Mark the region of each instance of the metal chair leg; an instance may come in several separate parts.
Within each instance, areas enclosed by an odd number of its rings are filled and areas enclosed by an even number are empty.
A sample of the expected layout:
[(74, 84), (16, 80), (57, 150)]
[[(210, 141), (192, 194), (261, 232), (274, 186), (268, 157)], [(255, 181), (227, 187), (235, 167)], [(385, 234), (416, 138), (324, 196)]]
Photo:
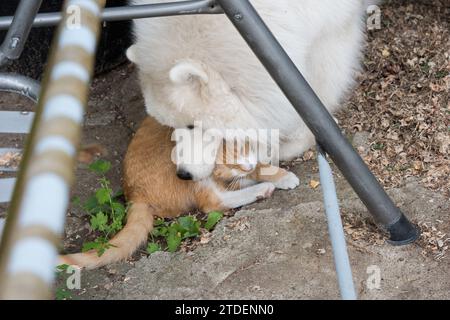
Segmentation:
[(326, 153), (322, 150), (321, 146), (317, 146), (318, 156), (318, 162), (324, 202), (325, 211), (327, 219), (329, 235), (332, 246), (336, 272), (341, 296), (343, 300), (356, 300), (357, 297), (352, 276), (352, 272), (345, 239), (345, 235), (340, 214), (338, 201), (332, 171), (327, 159)]
[(412, 224), (395, 205), (361, 158), (343, 134), (327, 110), (284, 50), (248, 0), (217, 0), (225, 13), (229, 18), (279, 86), (312, 132), (318, 142), (330, 156), (373, 216), (390, 234), (390, 242), (395, 245), (404, 245), (415, 241), (419, 235), (418, 229)]
[(4, 64), (10, 60), (14, 60), (19, 58), (22, 52), (32, 26), (35, 17), (42, 3), (42, 0), (21, 0), (15, 13), (14, 18), (3, 43), (0, 48), (0, 66)]

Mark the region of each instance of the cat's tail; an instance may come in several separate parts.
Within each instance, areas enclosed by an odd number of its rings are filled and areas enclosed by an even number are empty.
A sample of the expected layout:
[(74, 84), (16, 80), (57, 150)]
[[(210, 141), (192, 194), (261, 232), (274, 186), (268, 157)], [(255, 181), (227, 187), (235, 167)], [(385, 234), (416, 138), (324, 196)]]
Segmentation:
[(140, 245), (147, 240), (149, 232), (153, 229), (153, 225), (155, 210), (149, 205), (142, 203), (133, 203), (130, 207), (127, 214), (127, 222), (123, 229), (113, 237), (109, 243), (111, 246), (99, 257), (97, 250), (91, 250), (81, 253), (71, 254), (60, 256), (58, 265), (64, 264), (77, 266), (82, 268), (91, 269), (97, 268), (102, 266), (129, 258)]

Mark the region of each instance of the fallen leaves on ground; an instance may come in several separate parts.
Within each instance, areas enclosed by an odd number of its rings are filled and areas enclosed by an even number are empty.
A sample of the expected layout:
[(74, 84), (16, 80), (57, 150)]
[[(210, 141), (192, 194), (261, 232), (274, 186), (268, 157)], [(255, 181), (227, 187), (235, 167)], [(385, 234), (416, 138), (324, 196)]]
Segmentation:
[[(421, 236), (417, 244), (422, 248), (422, 255), (427, 256), (432, 255), (434, 259), (439, 260), (443, 259), (445, 257), (450, 245), (450, 236), (446, 233), (441, 230), (436, 224), (429, 222), (419, 222), (418, 225), (421, 230)], [(437, 221), (438, 224), (442, 223), (442, 221)]]
[(445, 6), (445, 1), (419, 2), (389, 1), (382, 7), (383, 23), (381, 30), (369, 32), (367, 48), (362, 73), (359, 78), (359, 86), (348, 103), (346, 109), (339, 114), (340, 123), (347, 134), (353, 134), (358, 131), (369, 131), (370, 150), (363, 158), (385, 187), (398, 187), (409, 177), (419, 177), (425, 187), (441, 192), (450, 197), (450, 103), (449, 99), (450, 83), (450, 7)]

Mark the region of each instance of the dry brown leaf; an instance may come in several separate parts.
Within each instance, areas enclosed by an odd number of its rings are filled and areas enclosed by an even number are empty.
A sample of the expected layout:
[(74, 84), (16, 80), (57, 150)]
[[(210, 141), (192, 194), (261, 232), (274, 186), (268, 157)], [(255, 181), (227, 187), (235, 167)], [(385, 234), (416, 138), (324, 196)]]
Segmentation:
[(311, 180), (310, 183), (310, 187), (313, 189), (319, 188), (318, 187), (320, 184), (320, 182), (315, 180)]

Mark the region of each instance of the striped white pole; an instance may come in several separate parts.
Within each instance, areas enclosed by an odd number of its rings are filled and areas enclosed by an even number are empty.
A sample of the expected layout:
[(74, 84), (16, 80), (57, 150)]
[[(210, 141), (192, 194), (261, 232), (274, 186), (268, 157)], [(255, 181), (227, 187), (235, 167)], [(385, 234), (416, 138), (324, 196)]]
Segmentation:
[(81, 133), (81, 127), (87, 100), (90, 80), (92, 76), (97, 42), (100, 32), (100, 16), (105, 4), (105, 0), (66, 0), (63, 20), (58, 29), (58, 35), (52, 47), (52, 51), (38, 108), (35, 117), (8, 215), (0, 248), (0, 299), (42, 299), (51, 298), (60, 235), (63, 231), (66, 213), (69, 203), (70, 187), (73, 181), (76, 155)]

